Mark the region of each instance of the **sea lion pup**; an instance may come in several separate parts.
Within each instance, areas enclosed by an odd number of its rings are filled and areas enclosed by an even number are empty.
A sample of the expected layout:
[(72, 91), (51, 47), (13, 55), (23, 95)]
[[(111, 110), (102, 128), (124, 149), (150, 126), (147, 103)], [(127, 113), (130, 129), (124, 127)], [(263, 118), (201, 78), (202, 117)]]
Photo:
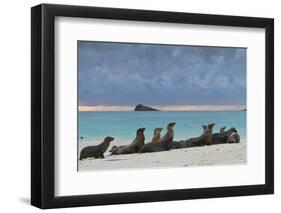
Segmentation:
[(144, 134), (145, 128), (139, 128), (136, 133), (136, 136), (132, 143), (128, 145), (119, 146), (117, 147), (113, 147), (111, 150), (111, 155), (128, 154), (136, 153), (139, 152), (139, 151), (144, 144), (145, 138)]
[(83, 148), (81, 152), (80, 153), (80, 157), (79, 159), (81, 160), (92, 157), (97, 158), (104, 158), (104, 152), (106, 151), (110, 144), (110, 142), (114, 140), (114, 138), (109, 136), (104, 139), (104, 140), (101, 144), (94, 146), (90, 146)]
[(161, 137), (161, 132), (163, 128), (155, 128), (154, 131), (153, 137), (151, 143), (158, 143)]
[(167, 132), (162, 138), (161, 137), (157, 143), (153, 143), (151, 142), (146, 144), (140, 149), (139, 153), (152, 152), (154, 152), (167, 151), (171, 149), (171, 145), (174, 137), (174, 133), (173, 129), (176, 123), (172, 122), (167, 125)]
[(206, 145), (210, 142), (212, 138), (212, 134), (213, 128), (215, 125), (216, 124), (212, 123), (207, 126), (202, 124), (203, 130), (202, 134), (198, 137), (188, 139), (184, 141), (179, 141), (181, 142), (174, 141), (172, 144), (172, 149), (186, 148), (193, 147), (202, 146)]
[(214, 133), (210, 142), (209, 145), (221, 144), (228, 143), (239, 143), (240, 141), (240, 136), (238, 135), (238, 131), (233, 127), (227, 130), (222, 133)]

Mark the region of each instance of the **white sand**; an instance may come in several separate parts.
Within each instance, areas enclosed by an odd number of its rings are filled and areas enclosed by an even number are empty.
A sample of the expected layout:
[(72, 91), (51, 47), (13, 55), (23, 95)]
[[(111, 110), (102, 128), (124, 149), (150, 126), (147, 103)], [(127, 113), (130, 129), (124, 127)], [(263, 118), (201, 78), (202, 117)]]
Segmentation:
[(103, 159), (97, 159), (89, 158), (78, 162), (79, 170), (98, 170), (105, 169), (110, 170), (134, 168), (142, 168), (165, 167), (177, 167), (217, 165), (238, 164), (242, 164), (246, 163), (246, 144), (243, 140), (240, 144), (225, 144), (208, 146), (189, 148), (179, 149), (161, 152), (136, 154), (120, 155), (107, 156)]

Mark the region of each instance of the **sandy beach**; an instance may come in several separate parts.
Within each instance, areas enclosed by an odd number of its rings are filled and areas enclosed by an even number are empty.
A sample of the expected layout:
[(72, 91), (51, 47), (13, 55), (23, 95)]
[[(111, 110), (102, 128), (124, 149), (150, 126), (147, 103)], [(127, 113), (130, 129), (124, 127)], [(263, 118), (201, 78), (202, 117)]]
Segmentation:
[(112, 156), (106, 155), (104, 159), (96, 159), (90, 158), (82, 160), (79, 160), (78, 166), (80, 171), (91, 170), (110, 170), (136, 168), (144, 168), (167, 167), (177, 167), (200, 166), (217, 165), (238, 164), (242, 164), (246, 163), (246, 144), (244, 139), (240, 143), (236, 144), (224, 144), (208, 146), (189, 148), (179, 149), (161, 152), (149, 153), (136, 154), (120, 155), (114, 155)]

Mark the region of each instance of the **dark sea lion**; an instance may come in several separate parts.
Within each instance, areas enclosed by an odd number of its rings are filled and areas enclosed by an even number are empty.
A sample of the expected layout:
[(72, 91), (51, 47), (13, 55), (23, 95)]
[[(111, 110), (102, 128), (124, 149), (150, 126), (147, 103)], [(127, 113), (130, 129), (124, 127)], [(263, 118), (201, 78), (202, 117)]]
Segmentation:
[(167, 132), (162, 138), (161, 137), (157, 143), (153, 143), (151, 142), (146, 144), (140, 149), (139, 153), (152, 152), (154, 152), (167, 151), (171, 149), (171, 145), (173, 141), (174, 136), (174, 132), (173, 129), (176, 123), (172, 122), (174, 123), (169, 123), (167, 126)]
[(139, 152), (139, 151), (144, 144), (145, 138), (144, 134), (145, 128), (139, 128), (137, 131), (136, 136), (132, 143), (128, 145), (119, 146), (117, 147), (113, 147), (111, 150), (111, 155), (128, 154), (136, 153)]
[(240, 141), (240, 136), (238, 135), (238, 131), (233, 127), (227, 130), (222, 133), (214, 133), (210, 142), (208, 145), (222, 144), (229, 143), (239, 143)]
[(210, 142), (212, 138), (212, 134), (213, 128), (215, 125), (216, 124), (212, 123), (207, 126), (203, 125), (202, 124), (203, 130), (202, 134), (198, 137), (188, 139), (184, 141), (174, 141), (172, 144), (172, 149), (186, 148), (193, 147), (202, 146), (206, 145)]
[(81, 160), (92, 157), (97, 158), (104, 158), (104, 152), (106, 151), (110, 144), (110, 142), (114, 140), (114, 139), (115, 138), (107, 136), (101, 144), (94, 146), (90, 146), (83, 148), (81, 152), (80, 153), (80, 157), (79, 159)]
[(240, 141), (240, 137), (238, 133), (237, 132), (233, 132), (227, 139), (227, 143), (239, 143)]
[(203, 134), (206, 130), (207, 132), (207, 126), (206, 125), (202, 125), (203, 129)]
[(161, 137), (161, 132), (163, 128), (155, 128), (154, 131), (153, 137), (151, 143), (158, 143)]

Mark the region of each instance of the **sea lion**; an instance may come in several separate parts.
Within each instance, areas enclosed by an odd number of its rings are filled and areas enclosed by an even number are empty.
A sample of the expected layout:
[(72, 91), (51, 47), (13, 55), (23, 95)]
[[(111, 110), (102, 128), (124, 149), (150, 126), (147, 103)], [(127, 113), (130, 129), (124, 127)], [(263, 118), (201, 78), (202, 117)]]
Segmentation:
[(172, 144), (172, 149), (186, 148), (193, 147), (202, 146), (206, 145), (210, 142), (212, 138), (212, 134), (213, 128), (215, 125), (216, 124), (212, 123), (207, 126), (202, 124), (203, 130), (202, 134), (198, 137), (188, 139), (184, 141), (174, 141)]
[(111, 155), (128, 154), (136, 153), (139, 152), (139, 151), (144, 144), (145, 138), (144, 134), (145, 128), (139, 128), (136, 133), (136, 136), (132, 143), (128, 145), (118, 146), (119, 147), (114, 147), (109, 151), (111, 151)]
[(227, 143), (239, 143), (240, 141), (240, 137), (238, 133), (237, 132), (233, 132), (227, 139)]
[(110, 152), (112, 152), (110, 153), (117, 151), (115, 150), (123, 148), (126, 146), (124, 145), (118, 146), (114, 145), (109, 151)]
[(211, 140), (208, 145), (222, 144), (227, 143), (239, 143), (240, 141), (240, 136), (238, 135), (238, 131), (233, 127), (227, 130), (222, 133), (214, 133)]
[(213, 128), (215, 125), (215, 123), (211, 123), (210, 125), (209, 123), (206, 129), (200, 137), (195, 140), (191, 140), (194, 147), (195, 146), (202, 146), (206, 145), (211, 141), (213, 132)]
[(225, 131), (226, 127), (222, 127), (220, 130), (220, 132), (222, 135)]
[(151, 143), (158, 143), (161, 137), (161, 132), (163, 128), (155, 128), (154, 131), (153, 137)]
[(151, 142), (146, 144), (140, 149), (139, 153), (152, 152), (154, 152), (167, 151), (171, 149), (171, 145), (173, 141), (174, 136), (174, 132), (173, 129), (176, 123), (172, 122), (167, 125), (167, 132), (162, 138), (161, 137), (157, 143), (153, 143)]
[(81, 152), (80, 153), (80, 157), (79, 159), (81, 160), (92, 157), (97, 158), (104, 158), (104, 152), (106, 151), (110, 144), (110, 142), (114, 140), (114, 138), (109, 136), (104, 139), (104, 140), (101, 144), (94, 146), (90, 146), (83, 148)]
[(203, 129), (203, 133), (207, 130), (207, 126), (206, 125), (202, 125)]

